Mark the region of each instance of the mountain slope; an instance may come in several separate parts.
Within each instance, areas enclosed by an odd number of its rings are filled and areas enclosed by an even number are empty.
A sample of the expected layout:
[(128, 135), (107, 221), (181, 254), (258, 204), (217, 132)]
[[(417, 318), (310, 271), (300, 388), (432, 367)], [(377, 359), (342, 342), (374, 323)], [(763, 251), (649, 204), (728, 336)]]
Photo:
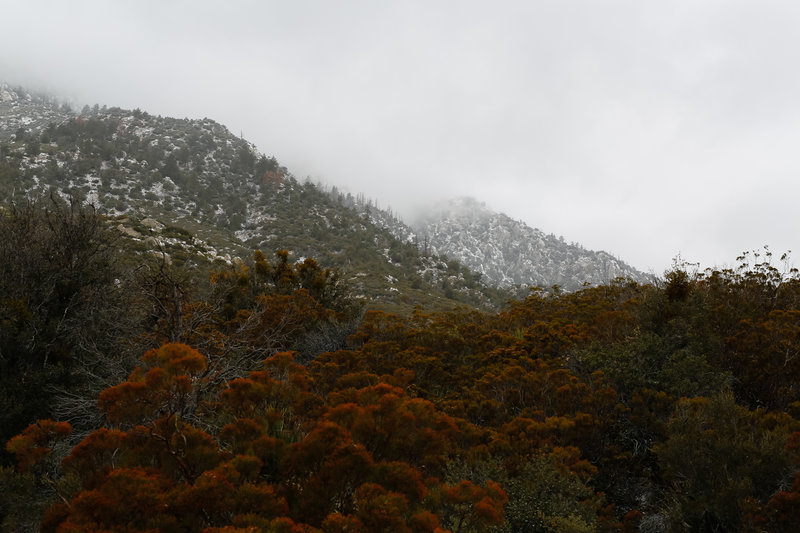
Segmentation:
[(458, 198), (435, 208), (414, 227), (424, 241), (423, 246), (431, 253), (456, 259), (483, 276), (484, 281), (506, 288), (521, 286), (538, 286), (548, 288), (556, 284), (567, 290), (577, 290), (585, 284), (596, 285), (605, 283), (619, 277), (626, 277), (641, 282), (651, 281), (650, 277), (605, 252), (590, 251), (530, 227), (503, 214), (492, 211), (472, 198)]
[(59, 123), (71, 117), (72, 113), (68, 105), (59, 103), (56, 99), (47, 95), (34, 93), (18, 87), (12, 87), (5, 83), (0, 83), (0, 141), (5, 141), (22, 128), (31, 131), (39, 131), (51, 123)]
[[(130, 216), (134, 222), (151, 217), (160, 225), (176, 228), (171, 234), (187, 233), (185, 254), (201, 253), (218, 258), (246, 257), (259, 248), (269, 257), (274, 250), (288, 249), (295, 260), (313, 256), (324, 266), (342, 268), (357, 294), (374, 307), (406, 312), (418, 305), (443, 308), (459, 304), (493, 306), (504, 302), (508, 294), (475, 281), (468, 268), (432, 257), (422, 257), (413, 241), (398, 239), (366, 212), (348, 205), (347, 197), (333, 195), (308, 182), (302, 184), (274, 159), (261, 154), (252, 144), (232, 134), (225, 127), (209, 119), (179, 119), (156, 116), (137, 110), (129, 111), (116, 108), (84, 108), (80, 116), (65, 111), (45, 100), (35, 101), (16, 90), (15, 96), (0, 103), (6, 114), (14, 113), (20, 125), (0, 147), (0, 199), (19, 202), (50, 192), (78, 197), (111, 216)], [(147, 234), (121, 222), (121, 230), (155, 249), (164, 246), (164, 235), (151, 232)]]
[[(18, 202), (49, 191), (76, 196), (111, 215), (133, 215), (135, 220), (150, 218), (188, 233), (186, 253), (200, 253), (212, 258), (248, 257), (257, 248), (269, 254), (278, 249), (289, 249), (295, 259), (314, 256), (324, 265), (344, 269), (360, 295), (381, 308), (409, 311), (416, 304), (443, 306), (459, 303), (482, 306), (503, 304), (511, 292), (524, 297), (529, 286), (560, 286), (568, 291), (603, 283), (621, 276), (647, 283), (651, 279), (607, 253), (589, 251), (489, 210), (474, 200), (459, 199), (431, 211), (425, 219), (411, 227), (366, 199), (297, 180), (272, 157), (264, 156), (254, 145), (232, 134), (226, 127), (209, 119), (176, 119), (116, 108), (84, 107), (79, 115), (51, 98), (0, 85), (0, 142), (0, 200)], [(148, 235), (150, 246), (164, 246), (163, 236)]]

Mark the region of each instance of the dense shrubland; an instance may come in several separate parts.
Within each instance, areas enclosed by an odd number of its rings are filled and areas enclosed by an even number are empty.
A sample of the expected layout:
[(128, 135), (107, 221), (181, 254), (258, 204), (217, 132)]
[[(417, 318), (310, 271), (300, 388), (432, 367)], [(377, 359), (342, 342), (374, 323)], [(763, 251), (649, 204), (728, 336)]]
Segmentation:
[(742, 256), (740, 268), (700, 272), (680, 263), (657, 284), (643, 285), (624, 280), (571, 293), (535, 291), (496, 314), (465, 308), (400, 316), (360, 307), (339, 275), (309, 259), (294, 263), (284, 250), (270, 257), (257, 251), (248, 262), (207, 270), (169, 265), (155, 257), (131, 267), (95, 214), (59, 204), (60, 211), (4, 211), (1, 252), (0, 351), (4, 452), (0, 483), (0, 508), (5, 529), (57, 531), (635, 531), (788, 531), (800, 520), (800, 285), (795, 270), (779, 270), (768, 252)]

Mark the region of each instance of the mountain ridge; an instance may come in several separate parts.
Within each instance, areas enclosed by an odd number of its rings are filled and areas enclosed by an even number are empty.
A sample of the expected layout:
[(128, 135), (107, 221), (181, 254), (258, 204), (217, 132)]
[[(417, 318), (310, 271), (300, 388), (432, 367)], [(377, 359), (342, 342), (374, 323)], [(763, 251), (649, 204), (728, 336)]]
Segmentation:
[[(213, 258), (247, 257), (255, 250), (264, 250), (267, 256), (279, 249), (289, 250), (294, 261), (314, 256), (322, 265), (345, 270), (356, 294), (381, 310), (409, 312), (417, 305), (445, 308), (460, 305), (497, 308), (510, 295), (475, 281), (467, 268), (432, 257), (421, 257), (414, 243), (397, 239), (387, 230), (372, 221), (389, 216), (381, 210), (379, 218), (349, 204), (357, 202), (349, 195), (332, 195), (308, 181), (300, 182), (273, 157), (264, 156), (256, 147), (211, 119), (179, 119), (150, 115), (145, 111), (93, 106), (56, 122), (45, 121), (53, 107), (44, 101), (39, 108), (28, 106), (28, 98), (21, 97), (0, 102), (0, 116), (23, 116), (21, 124), (0, 147), (0, 190), (5, 201), (23, 202), (49, 192), (72, 196), (95, 205), (110, 216), (156, 219), (177, 235), (186, 234), (184, 256), (206, 251)], [(133, 236), (129, 230), (142, 234), (138, 229), (122, 224), (129, 237), (161, 246), (159, 235)]]
[(556, 285), (567, 291), (577, 290), (586, 285), (606, 284), (616, 278), (628, 278), (641, 283), (651, 282), (653, 278), (604, 251), (593, 251), (532, 227), (501, 212), (494, 211), (472, 197), (459, 197), (437, 204), (414, 224), (416, 231), (425, 238), (431, 253), (455, 258), (483, 276), (489, 282), (505, 288), (536, 286), (547, 288)]
[[(492, 300), (499, 304), (512, 294), (523, 298), (531, 285), (547, 288), (557, 285), (568, 291), (603, 283), (620, 276), (647, 283), (648, 277), (605, 252), (590, 252), (488, 209), (473, 199), (452, 200), (448, 209), (431, 210), (426, 218), (409, 225), (388, 210), (381, 209), (371, 200), (295, 179), (291, 172), (250, 143), (211, 119), (181, 119), (149, 115), (147, 111), (85, 106), (80, 114), (53, 98), (0, 84), (0, 141), (4, 141), (2, 157), (8, 167), (0, 181), (6, 200), (23, 199), (35, 191), (56, 190), (61, 194), (75, 194), (111, 214), (161, 218), (164, 224), (182, 226), (205, 241), (216, 238), (220, 249), (214, 252), (215, 257), (232, 257), (254, 249), (288, 248), (296, 258), (315, 256), (327, 264), (352, 270), (353, 281), (363, 283), (362, 269), (371, 264), (369, 289), (388, 303), (404, 299), (407, 305), (423, 302), (422, 293), (410, 298), (412, 291), (436, 290), (457, 302), (486, 305)], [(398, 268), (404, 269), (402, 288), (394, 285)]]

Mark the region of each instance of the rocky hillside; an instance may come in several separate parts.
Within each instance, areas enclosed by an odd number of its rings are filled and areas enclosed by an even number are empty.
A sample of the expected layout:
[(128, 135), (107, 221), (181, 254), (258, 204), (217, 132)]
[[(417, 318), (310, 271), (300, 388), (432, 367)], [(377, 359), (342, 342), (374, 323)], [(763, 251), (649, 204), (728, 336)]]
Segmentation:
[(641, 282), (651, 282), (650, 277), (603, 251), (595, 252), (530, 227), (501, 213), (494, 212), (472, 198), (459, 198), (433, 208), (414, 228), (422, 241), (423, 251), (456, 259), (483, 276), (484, 281), (503, 287), (536, 286), (548, 288), (556, 284), (568, 291), (579, 289), (586, 284), (595, 285), (605, 283), (619, 277), (625, 277)]
[(10, 138), (21, 129), (32, 131), (39, 131), (51, 123), (60, 123), (72, 116), (72, 111), (68, 105), (59, 103), (55, 98), (47, 95), (35, 93), (16, 87), (12, 87), (5, 83), (0, 83), (0, 141), (4, 141)]
[(77, 197), (111, 216), (127, 217), (120, 227), (129, 238), (147, 240), (146, 247), (161, 249), (178, 245), (152, 233), (138, 236), (137, 220), (152, 219), (185, 241), (184, 257), (199, 254), (210, 260), (230, 261), (259, 249), (269, 255), (277, 249), (289, 249), (296, 260), (313, 256), (325, 265), (344, 269), (361, 297), (379, 307), (407, 311), (419, 304), (441, 306), (460, 304), (487, 306), (502, 304), (509, 295), (525, 296), (528, 286), (560, 286), (566, 290), (603, 283), (620, 276), (648, 282), (649, 278), (607, 253), (589, 251), (490, 210), (472, 199), (459, 199), (429, 212), (429, 217), (410, 227), (392, 213), (378, 208), (374, 201), (298, 180), (274, 159), (211, 119), (180, 119), (150, 115), (145, 111), (93, 106), (75, 112), (55, 99), (0, 84), (0, 202), (21, 201), (52, 192)]
[[(412, 238), (397, 238), (382, 222), (389, 214), (365, 209), (348, 195), (332, 194), (309, 182), (300, 182), (274, 158), (260, 153), (252, 144), (232, 134), (226, 127), (209, 119), (176, 119), (116, 108), (85, 107), (78, 115), (53, 102), (4, 86), (0, 114), (14, 118), (14, 130), (0, 146), (0, 200), (21, 202), (47, 194), (70, 195), (95, 206), (103, 212), (121, 218), (120, 231), (143, 246), (158, 250), (184, 243), (181, 260), (201, 255), (208, 260), (227, 261), (251, 255), (258, 248), (268, 256), (278, 249), (288, 249), (296, 261), (312, 256), (325, 266), (342, 269), (358, 296), (374, 307), (409, 312), (416, 305), (447, 307), (462, 305), (492, 306), (504, 302), (508, 294), (476, 281), (470, 270), (458, 263), (420, 254)], [(152, 219), (168, 231), (160, 233), (149, 227), (143, 233), (140, 220)], [(166, 242), (166, 234), (177, 242)]]

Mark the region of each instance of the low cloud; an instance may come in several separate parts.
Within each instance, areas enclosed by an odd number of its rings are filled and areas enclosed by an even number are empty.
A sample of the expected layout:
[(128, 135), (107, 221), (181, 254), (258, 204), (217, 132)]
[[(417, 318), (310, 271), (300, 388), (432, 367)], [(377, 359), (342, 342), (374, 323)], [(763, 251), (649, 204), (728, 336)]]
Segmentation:
[(83, 102), (141, 108), (155, 114), (214, 118), (276, 157), (296, 174), (370, 196), (408, 216), (420, 205), (445, 196), (472, 195), (532, 225), (595, 249), (605, 249), (644, 270), (664, 271), (676, 254), (708, 266), (732, 262), (741, 251), (770, 243), (777, 253), (798, 245), (795, 229), (800, 221), (791, 200), (800, 196), (796, 150), (800, 134), (800, 76), (793, 67), (800, 58), (800, 7), (787, 1), (766, 4), (680, 1), (668, 4), (620, 2), (462, 2), (458, 4), (346, 2), (143, 2), (116, 4), (98, 1), (19, 3), (5, 7), (0, 26), (0, 78)]

